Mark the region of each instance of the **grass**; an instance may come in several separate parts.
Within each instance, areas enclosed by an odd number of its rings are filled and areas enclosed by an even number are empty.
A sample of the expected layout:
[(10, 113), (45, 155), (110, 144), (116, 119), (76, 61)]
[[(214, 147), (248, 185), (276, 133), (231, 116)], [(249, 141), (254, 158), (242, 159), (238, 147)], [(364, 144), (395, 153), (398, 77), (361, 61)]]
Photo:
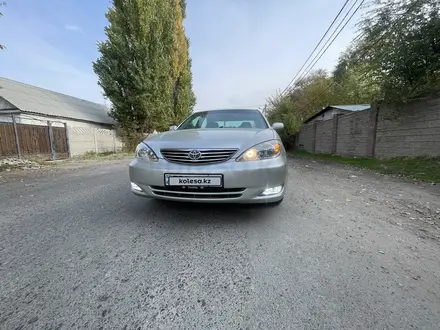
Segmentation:
[(10, 164), (0, 164), (0, 172), (8, 170), (11, 170), (16, 168), (18, 167)]
[(329, 162), (334, 162), (362, 168), (385, 174), (394, 175), (398, 175), (426, 182), (435, 183), (440, 183), (440, 157), (403, 157), (384, 159), (357, 157), (345, 157), (337, 155), (325, 154), (314, 154), (303, 151), (296, 151), (289, 153), (293, 156), (299, 158), (309, 158), (318, 159)]
[(78, 160), (116, 160), (134, 157), (134, 152), (130, 153), (126, 152), (118, 152), (110, 151), (108, 152), (97, 153), (95, 152), (86, 152), (85, 154), (77, 156), (76, 156), (70, 159), (73, 161)]

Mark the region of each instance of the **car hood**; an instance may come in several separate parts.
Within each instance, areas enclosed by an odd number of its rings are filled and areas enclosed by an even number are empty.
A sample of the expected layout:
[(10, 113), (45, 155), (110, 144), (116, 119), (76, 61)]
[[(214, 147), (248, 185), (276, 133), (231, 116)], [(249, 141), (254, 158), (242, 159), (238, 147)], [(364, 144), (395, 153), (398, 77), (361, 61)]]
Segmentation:
[(160, 149), (169, 148), (229, 148), (246, 149), (254, 145), (277, 137), (276, 132), (272, 129), (243, 129), (235, 128), (231, 129), (223, 128), (217, 129), (194, 129), (171, 131), (152, 135), (143, 141), (157, 153)]

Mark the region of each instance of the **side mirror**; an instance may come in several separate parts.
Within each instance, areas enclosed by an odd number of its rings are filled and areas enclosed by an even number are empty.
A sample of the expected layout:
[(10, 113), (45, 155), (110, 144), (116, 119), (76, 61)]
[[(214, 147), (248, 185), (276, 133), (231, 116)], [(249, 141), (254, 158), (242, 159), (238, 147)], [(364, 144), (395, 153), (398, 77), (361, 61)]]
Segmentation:
[(276, 122), (272, 124), (272, 128), (278, 132), (282, 131), (283, 129), (284, 131), (284, 124), (280, 122)]
[(169, 131), (175, 131), (176, 130), (178, 126), (174, 124), (175, 125), (171, 125), (169, 128)]

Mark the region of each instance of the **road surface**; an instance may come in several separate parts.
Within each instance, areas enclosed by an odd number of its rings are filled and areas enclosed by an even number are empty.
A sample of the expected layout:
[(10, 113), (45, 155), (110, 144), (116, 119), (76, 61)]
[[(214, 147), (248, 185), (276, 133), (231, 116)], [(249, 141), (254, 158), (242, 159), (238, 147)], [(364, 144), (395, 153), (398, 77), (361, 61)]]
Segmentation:
[(120, 161), (36, 171), (29, 174), (0, 173), (0, 329), (358, 329), (439, 329), (440, 319), (440, 203), (438, 186), (417, 184), (344, 167), (305, 160), (291, 160), (289, 190), (284, 202), (277, 208), (215, 206), (156, 202), (135, 197), (129, 192), (127, 161)]

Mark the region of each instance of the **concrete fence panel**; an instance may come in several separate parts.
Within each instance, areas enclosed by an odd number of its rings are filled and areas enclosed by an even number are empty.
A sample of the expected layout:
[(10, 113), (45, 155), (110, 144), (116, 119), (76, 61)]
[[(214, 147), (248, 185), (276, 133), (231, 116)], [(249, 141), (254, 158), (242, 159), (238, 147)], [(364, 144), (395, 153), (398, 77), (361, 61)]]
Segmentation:
[(356, 112), (347, 115), (343, 115), (338, 118), (337, 133), (336, 154), (351, 156), (367, 156), (367, 148), (368, 134), (369, 110)]
[(113, 130), (96, 128), (90, 127), (69, 127), (69, 138), (72, 157), (83, 154), (87, 152), (94, 152), (98, 153), (116, 151), (120, 151), (122, 148), (122, 142), (117, 138), (115, 133)]
[(376, 143), (375, 154), (379, 157), (421, 156), (436, 156), (440, 155), (440, 98), (435, 99), (414, 101), (397, 109), (386, 106), (381, 107), (379, 111), (376, 138)]
[(72, 156), (76, 156), (81, 155), (87, 152), (96, 152), (96, 148), (94, 132), (95, 128), (83, 127), (69, 127), (69, 135), (70, 147)]
[(317, 122), (316, 127), (316, 132), (315, 153), (332, 153), (334, 141), (335, 136), (333, 126), (335, 122), (331, 119), (325, 121)]
[(306, 126), (305, 124), (299, 133), (298, 132), (296, 144), (298, 149), (303, 150), (310, 152), (313, 152), (314, 140), (314, 128), (313, 124), (306, 124)]
[(440, 96), (435, 98), (415, 100), (401, 106), (393, 106), (377, 103), (372, 104), (370, 109), (337, 116), (331, 120), (317, 121), (304, 125), (297, 135), (297, 148), (311, 152), (322, 153), (329, 153), (352, 156), (382, 157), (386, 158), (408, 156), (440, 156)]

